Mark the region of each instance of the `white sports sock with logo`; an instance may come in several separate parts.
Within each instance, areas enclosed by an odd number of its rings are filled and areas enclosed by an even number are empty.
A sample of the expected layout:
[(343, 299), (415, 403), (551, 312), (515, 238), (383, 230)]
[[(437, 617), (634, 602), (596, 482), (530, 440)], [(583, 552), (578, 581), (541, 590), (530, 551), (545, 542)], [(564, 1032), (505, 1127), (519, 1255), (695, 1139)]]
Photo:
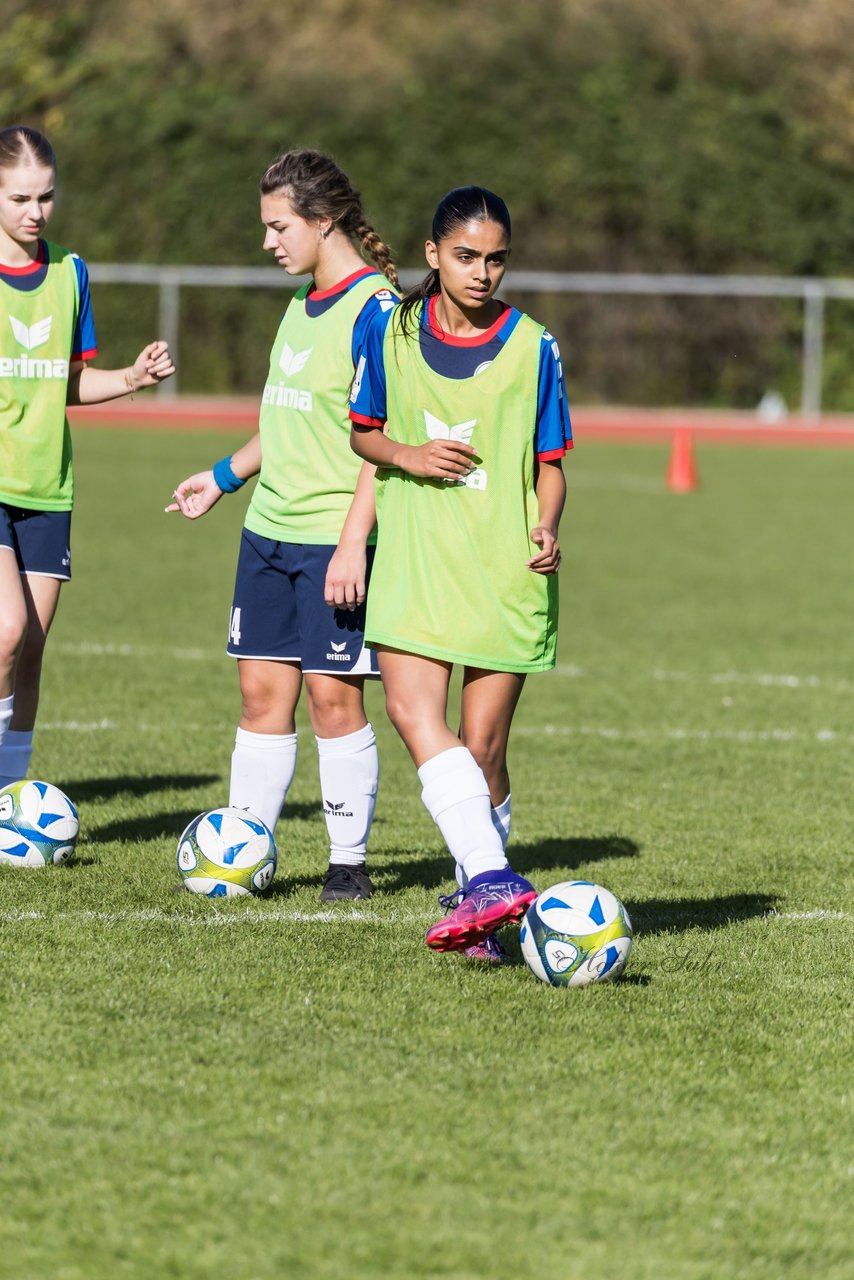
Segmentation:
[[(511, 823), (511, 794), (510, 792), (500, 805), (491, 807), (491, 818), (502, 842), (502, 847), (506, 850), (509, 839)], [(468, 878), (460, 864), (456, 864), (455, 871), (458, 885), (462, 888), (466, 888), (468, 884)]]
[(467, 748), (460, 746), (440, 753), (424, 763), (417, 771), (422, 784), (422, 800), (442, 834), (453, 857), (468, 880), (483, 872), (502, 870), (508, 866), (501, 839), (492, 820), (488, 786), (482, 771)]
[(337, 738), (316, 738), (323, 808), (330, 844), (330, 863), (349, 866), (363, 866), (366, 858), (367, 843), (374, 815), (379, 775), (379, 763), (375, 735), (369, 722), (359, 731)]
[(7, 728), (0, 742), (0, 788), (25, 778), (29, 769), (32, 752), (33, 730), (25, 731), (12, 731)]
[(256, 733), (237, 727), (231, 766), (229, 806), (239, 808), (245, 808), (263, 821), (273, 832), (295, 773), (297, 751), (297, 734), (273, 735)]

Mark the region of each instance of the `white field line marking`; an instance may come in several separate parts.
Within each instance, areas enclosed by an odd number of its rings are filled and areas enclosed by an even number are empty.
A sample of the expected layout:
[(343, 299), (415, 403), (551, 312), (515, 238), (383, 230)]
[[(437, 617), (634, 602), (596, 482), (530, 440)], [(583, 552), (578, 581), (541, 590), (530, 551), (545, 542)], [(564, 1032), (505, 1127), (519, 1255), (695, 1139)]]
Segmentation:
[(833, 920), (849, 920), (854, 918), (851, 913), (826, 909), (816, 909), (811, 911), (801, 912), (778, 912), (773, 910), (767, 913), (765, 919), (770, 920), (776, 919), (790, 921)]
[[(642, 729), (626, 729), (604, 726), (559, 726), (548, 723), (544, 725), (519, 725), (513, 728), (514, 736), (561, 737), (591, 737), (614, 741), (641, 742), (693, 741), (698, 742), (722, 741), (745, 744), (801, 742), (842, 745), (854, 745), (854, 735), (830, 729), (822, 729), (809, 733), (794, 729), (780, 728), (765, 730), (707, 730), (678, 727), (656, 730)], [(140, 723), (129, 726), (105, 719), (92, 722), (47, 722), (39, 725), (40, 730), (75, 733), (122, 732), (132, 728), (135, 733), (162, 733), (165, 725)], [(233, 727), (227, 724), (193, 723), (182, 722), (181, 727), (184, 733), (226, 733)]]
[(117, 723), (106, 719), (91, 722), (69, 721), (48, 722), (39, 725), (39, 730), (87, 733), (109, 730), (120, 730), (121, 726)]
[(513, 730), (514, 735), (549, 737), (594, 737), (607, 740), (633, 742), (690, 741), (705, 742), (722, 741), (747, 744), (781, 742), (816, 742), (824, 744), (854, 744), (854, 734), (847, 734), (828, 729), (807, 733), (792, 729), (746, 730), (697, 730), (680, 727), (659, 730), (635, 729), (624, 729), (601, 726), (559, 726), (547, 724), (540, 726), (518, 725)]
[[(826, 679), (812, 675), (760, 672), (754, 673), (730, 671), (705, 674), (655, 668), (648, 676), (657, 682), (669, 682), (720, 685), (740, 685), (798, 690), (821, 691), (836, 693), (854, 693), (854, 682), (841, 679)], [(557, 664), (555, 674), (566, 679), (611, 678), (606, 670), (592, 671), (573, 664)]]
[(842, 692), (847, 693), (854, 692), (854, 683), (840, 679), (825, 679), (812, 675), (803, 675), (764, 672), (748, 673), (731, 671), (712, 673), (707, 676), (699, 676), (684, 672), (657, 670), (653, 672), (654, 680), (664, 682), (697, 682), (715, 685), (726, 685), (733, 684), (790, 689), (823, 690), (836, 693)]
[(145, 910), (112, 912), (90, 910), (50, 912), (36, 910), (0, 912), (0, 924), (25, 923), (29, 921), (83, 921), (105, 924), (144, 923), (158, 923), (197, 926), (227, 926), (244, 924), (307, 923), (387, 925), (413, 923), (421, 924), (434, 918), (439, 913), (396, 912), (382, 915), (375, 912), (339, 911), (332, 910), (314, 912), (274, 910), (227, 913), (213, 912), (207, 915), (188, 915), (177, 912), (168, 912), (154, 908)]
[(225, 656), (225, 646), (219, 649), (185, 648), (107, 642), (103, 643), (87, 642), (59, 642), (51, 647), (67, 655), (128, 658), (167, 658), (173, 660), (194, 661), (219, 660)]
[[(707, 683), (715, 685), (732, 684), (854, 693), (854, 681), (825, 679), (812, 675), (761, 672), (757, 673), (731, 671), (706, 674), (657, 669), (648, 675), (657, 682)], [(51, 647), (58, 652), (76, 656), (158, 659), (193, 662), (204, 661), (220, 661), (226, 656), (224, 647), (215, 649), (183, 648), (108, 642), (60, 642)], [(608, 677), (608, 671), (592, 672), (574, 664), (558, 664), (554, 673), (564, 678), (581, 679), (599, 675), (603, 678)]]
[[(397, 912), (381, 915), (375, 912), (339, 911), (302, 912), (276, 909), (268, 911), (244, 911), (228, 914), (213, 911), (206, 915), (189, 915), (152, 908), (143, 910), (107, 911), (90, 910), (50, 912), (36, 910), (0, 912), (0, 924), (23, 924), (33, 921), (83, 921), (100, 924), (153, 923), (211, 927), (246, 925), (319, 923), (352, 925), (357, 924), (376, 925), (421, 924), (435, 918), (435, 913)], [(815, 909), (807, 912), (779, 912), (771, 909), (760, 918), (766, 921), (846, 921), (854, 919), (853, 913), (826, 909)]]

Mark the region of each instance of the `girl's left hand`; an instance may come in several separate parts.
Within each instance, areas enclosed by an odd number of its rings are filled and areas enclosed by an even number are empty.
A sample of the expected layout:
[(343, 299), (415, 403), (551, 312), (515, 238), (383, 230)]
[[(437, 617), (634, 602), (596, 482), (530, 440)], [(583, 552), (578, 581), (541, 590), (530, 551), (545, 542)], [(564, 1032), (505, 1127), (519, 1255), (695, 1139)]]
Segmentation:
[(526, 562), (528, 568), (535, 572), (546, 575), (555, 573), (559, 570), (561, 561), (561, 554), (556, 535), (553, 531), (543, 526), (538, 526), (530, 532), (531, 541), (541, 548), (541, 551)]
[(349, 548), (339, 545), (329, 562), (324, 589), (324, 599), (329, 606), (349, 611), (353, 611), (366, 600), (366, 557), (364, 545), (357, 548)]
[(167, 342), (160, 340), (147, 345), (136, 359), (130, 371), (130, 377), (135, 389), (156, 385), (176, 373)]

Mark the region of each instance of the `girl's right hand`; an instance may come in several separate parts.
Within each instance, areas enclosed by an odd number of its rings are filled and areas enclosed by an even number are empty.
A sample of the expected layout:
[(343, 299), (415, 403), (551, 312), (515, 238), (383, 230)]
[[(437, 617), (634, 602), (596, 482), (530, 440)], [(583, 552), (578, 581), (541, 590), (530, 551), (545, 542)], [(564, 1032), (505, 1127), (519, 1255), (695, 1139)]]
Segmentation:
[(458, 480), (476, 468), (476, 450), (471, 446), (455, 440), (433, 439), (419, 446), (406, 446), (402, 449), (398, 464), (402, 470), (416, 476), (445, 480)]
[(222, 491), (215, 482), (212, 469), (189, 477), (178, 484), (173, 493), (173, 502), (164, 509), (167, 513), (179, 511), (188, 519), (197, 519), (211, 509), (222, 495)]

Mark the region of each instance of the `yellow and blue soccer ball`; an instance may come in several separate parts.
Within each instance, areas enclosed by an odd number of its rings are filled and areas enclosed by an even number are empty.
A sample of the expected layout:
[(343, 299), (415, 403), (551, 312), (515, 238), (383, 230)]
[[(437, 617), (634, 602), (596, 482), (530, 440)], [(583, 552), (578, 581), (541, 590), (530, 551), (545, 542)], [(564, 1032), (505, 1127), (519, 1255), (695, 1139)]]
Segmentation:
[(31, 868), (59, 865), (69, 860), (73, 853), (79, 829), (79, 818), (74, 805), (60, 789), (47, 782), (35, 780), (21, 780), (0, 789), (0, 864)]
[(520, 935), (522, 954), (531, 971), (541, 980), (554, 986), (579, 986), (611, 980), (623, 972), (632, 947), (633, 929), (626, 909), (614, 894), (602, 886), (586, 881), (560, 882), (541, 893), (528, 909), (523, 922)]
[(245, 809), (224, 807), (201, 813), (188, 825), (178, 842), (176, 860), (185, 887), (190, 891), (213, 898), (262, 893), (268, 888), (274, 876), (277, 864), (277, 851), (273, 835), (263, 822)]

